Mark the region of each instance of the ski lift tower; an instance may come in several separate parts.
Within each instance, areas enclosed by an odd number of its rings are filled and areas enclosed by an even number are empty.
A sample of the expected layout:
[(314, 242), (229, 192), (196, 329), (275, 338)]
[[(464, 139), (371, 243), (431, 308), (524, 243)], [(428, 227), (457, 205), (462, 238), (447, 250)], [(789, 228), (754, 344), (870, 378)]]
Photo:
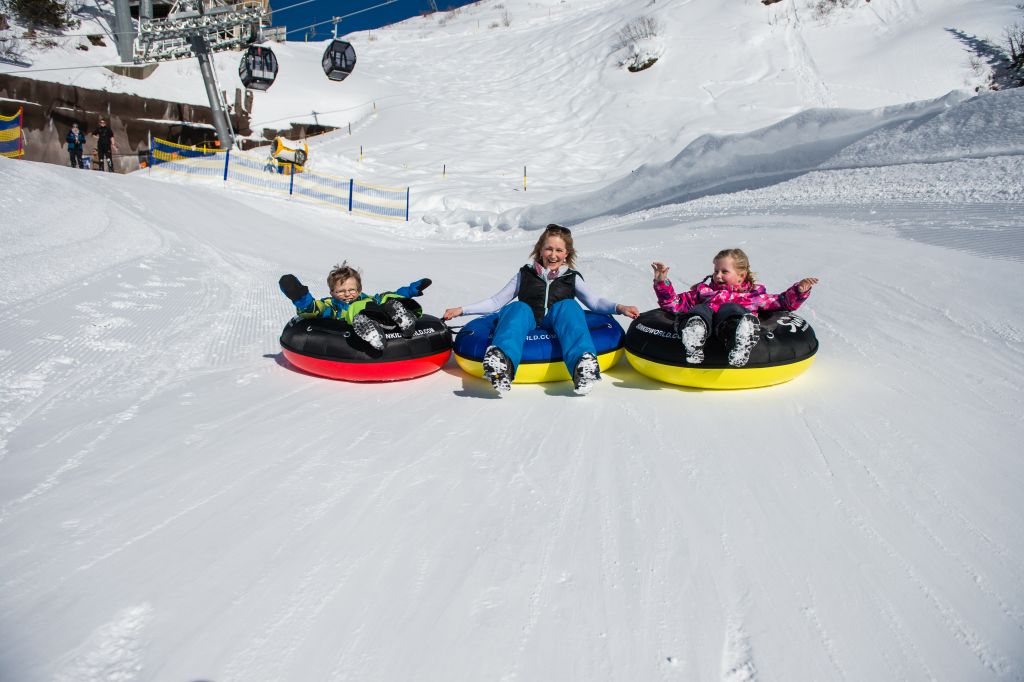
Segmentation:
[(223, 147), (228, 149), (233, 145), (234, 137), (213, 66), (212, 53), (245, 47), (257, 41), (268, 5), (260, 0), (251, 0), (237, 4), (227, 4), (222, 0), (176, 0), (166, 18), (155, 20), (150, 12), (148, 16), (140, 16), (138, 35), (134, 42), (133, 60), (137, 63), (150, 63), (196, 56), (209, 100), (215, 130)]

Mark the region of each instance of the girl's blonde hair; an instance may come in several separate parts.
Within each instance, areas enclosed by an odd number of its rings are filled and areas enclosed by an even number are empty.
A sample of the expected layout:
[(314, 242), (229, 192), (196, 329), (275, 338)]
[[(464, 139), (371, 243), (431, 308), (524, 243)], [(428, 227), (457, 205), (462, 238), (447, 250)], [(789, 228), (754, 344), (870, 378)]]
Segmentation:
[(730, 249), (723, 249), (714, 257), (713, 262), (717, 261), (724, 258), (731, 258), (736, 269), (745, 272), (743, 283), (751, 285), (756, 284), (756, 274), (751, 270), (748, 256), (742, 249), (736, 248)]
[(540, 254), (546, 240), (550, 237), (557, 237), (563, 240), (565, 244), (567, 253), (566, 258), (566, 264), (571, 268), (575, 267), (576, 252), (573, 242), (572, 234), (570, 229), (556, 224), (549, 224), (540, 236), (535, 245), (531, 253), (531, 259), (537, 263), (540, 259)]
[(329, 290), (333, 291), (335, 284), (339, 282), (343, 282), (351, 277), (355, 279), (360, 292), (363, 290), (360, 273), (355, 267), (347, 265), (347, 261), (343, 261), (341, 265), (335, 265), (330, 272), (327, 279)]

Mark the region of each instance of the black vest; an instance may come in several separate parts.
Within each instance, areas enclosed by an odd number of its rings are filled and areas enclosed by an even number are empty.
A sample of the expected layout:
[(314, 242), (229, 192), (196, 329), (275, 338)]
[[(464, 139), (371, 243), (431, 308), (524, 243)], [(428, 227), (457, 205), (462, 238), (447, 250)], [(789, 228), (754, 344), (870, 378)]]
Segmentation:
[[(563, 300), (576, 298), (576, 291), (575, 282), (578, 272), (570, 269), (560, 276), (550, 282), (537, 274), (532, 265), (524, 265), (520, 270), (520, 279), (518, 293), (518, 299), (531, 307), (538, 325), (550, 308), (556, 303)], [(545, 293), (547, 297), (547, 302), (545, 307)]]

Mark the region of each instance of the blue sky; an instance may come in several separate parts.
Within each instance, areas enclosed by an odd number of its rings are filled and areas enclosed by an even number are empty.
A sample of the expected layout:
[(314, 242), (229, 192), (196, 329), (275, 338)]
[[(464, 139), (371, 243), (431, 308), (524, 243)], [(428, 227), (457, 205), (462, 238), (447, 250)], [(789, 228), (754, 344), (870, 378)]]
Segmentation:
[[(285, 25), (289, 31), (288, 40), (303, 41), (309, 32), (315, 30), (315, 36), (309, 36), (311, 40), (323, 40), (331, 35), (333, 28), (331, 22), (303, 31), (294, 31), (322, 21), (329, 21), (334, 16), (342, 16), (369, 9), (344, 19), (339, 25), (339, 35), (351, 32), (370, 29), (397, 22), (430, 10), (430, 0), (400, 0), (381, 6), (386, 0), (316, 0), (287, 10), (304, 0), (275, 0), (271, 6), (273, 10), (273, 26)], [(437, 7), (442, 10), (471, 4), (473, 0), (435, 0)]]

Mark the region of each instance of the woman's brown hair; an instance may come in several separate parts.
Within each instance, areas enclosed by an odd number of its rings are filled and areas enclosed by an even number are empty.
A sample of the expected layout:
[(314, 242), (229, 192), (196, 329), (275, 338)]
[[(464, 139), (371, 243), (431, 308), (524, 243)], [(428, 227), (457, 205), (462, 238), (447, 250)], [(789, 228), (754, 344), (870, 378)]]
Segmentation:
[(531, 259), (537, 263), (540, 259), (540, 254), (546, 240), (552, 236), (560, 238), (564, 241), (566, 248), (566, 264), (571, 268), (575, 267), (576, 252), (573, 242), (572, 234), (570, 229), (556, 224), (549, 224), (539, 238), (533, 248), (531, 255)]

